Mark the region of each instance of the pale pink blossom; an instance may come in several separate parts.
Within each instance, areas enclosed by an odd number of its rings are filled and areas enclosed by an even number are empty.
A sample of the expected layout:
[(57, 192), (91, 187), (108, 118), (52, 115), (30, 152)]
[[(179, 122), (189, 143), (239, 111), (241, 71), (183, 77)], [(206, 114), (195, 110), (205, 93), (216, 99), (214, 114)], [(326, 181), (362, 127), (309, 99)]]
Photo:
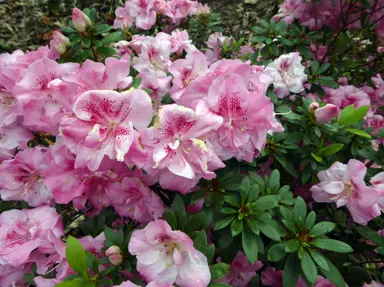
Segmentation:
[(51, 160), (50, 155), (46, 148), (37, 147), (32, 149), (27, 149), (19, 153), (12, 159), (3, 162), (0, 166), (0, 192), (2, 200), (21, 200), (25, 201), (32, 206), (38, 206), (50, 203), (53, 196), (51, 191), (46, 186), (43, 179), (44, 172), (47, 167), (50, 160)]
[(170, 90), (170, 85), (172, 80), (172, 76), (161, 77), (157, 77), (151, 73), (149, 72), (144, 72), (137, 75), (137, 78), (141, 78), (141, 88), (146, 88), (151, 90), (152, 92), (150, 96), (152, 100), (155, 104), (160, 104), (162, 99)]
[(157, 220), (150, 223), (142, 230), (134, 230), (128, 247), (131, 254), (136, 255), (138, 261), (137, 265), (137, 269), (147, 282), (155, 281), (160, 284), (176, 284), (181, 287), (195, 286), (196, 287), (206, 287), (210, 281), (210, 273), (206, 257), (199, 251), (193, 247), (193, 241), (184, 233), (180, 231), (173, 231), (166, 221), (162, 220)]
[(53, 33), (53, 37), (52, 42), (55, 49), (59, 54), (63, 54), (66, 52), (67, 48), (70, 44), (70, 39), (62, 34), (58, 31), (54, 31)]
[(115, 15), (116, 17), (114, 21), (113, 28), (118, 29), (123, 29), (131, 27), (134, 22), (134, 19), (132, 14), (128, 5), (129, 1), (126, 1), (124, 7), (118, 7), (115, 12)]
[(127, 10), (131, 17), (135, 18), (135, 26), (140, 29), (147, 30), (151, 29), (152, 26), (156, 23), (156, 19), (155, 0), (131, 0), (126, 2), (125, 9)]
[(325, 89), (327, 93), (326, 99), (328, 103), (334, 104), (340, 108), (344, 108), (348, 106), (353, 104), (355, 108), (371, 104), (370, 98), (369, 98), (368, 94), (363, 91), (363, 90), (358, 88), (354, 86), (349, 85), (347, 86), (341, 86), (336, 89), (327, 88)]
[(75, 28), (78, 32), (85, 32), (90, 25), (91, 27), (91, 21), (89, 17), (79, 9), (78, 8), (74, 8), (72, 11), (72, 21)]
[(138, 136), (136, 129), (140, 130), (146, 128), (152, 120), (152, 109), (151, 100), (147, 93), (142, 90), (136, 90), (120, 93), (113, 91), (101, 91), (97, 90), (86, 92), (81, 95), (76, 101), (73, 109), (76, 116), (82, 121), (88, 122), (92, 127), (89, 131), (87, 136), (78, 146), (76, 161), (76, 167), (87, 166), (89, 169), (94, 171), (98, 169), (104, 157), (107, 156), (111, 159), (116, 159), (122, 162), (133, 144), (134, 138)]
[(175, 29), (177, 30), (172, 31), (171, 35), (168, 39), (171, 43), (171, 52), (175, 53), (180, 56), (181, 56), (184, 50), (187, 53), (191, 53), (197, 50), (197, 48), (192, 44), (192, 40), (189, 39), (189, 35), (187, 31), (185, 30)]
[(372, 187), (366, 186), (364, 179), (367, 169), (364, 164), (357, 160), (351, 159), (347, 165), (336, 161), (328, 170), (318, 172), (318, 176), (320, 183), (311, 187), (312, 196), (316, 202), (332, 202), (336, 203), (337, 207), (346, 206), (349, 210), (355, 222), (364, 225), (374, 217), (377, 216), (377, 210), (381, 210), (378, 206), (378, 195), (376, 190)]
[(32, 251), (38, 248), (49, 248), (52, 244), (48, 237), (49, 232), (58, 238), (64, 234), (63, 225), (61, 218), (56, 212), (54, 208), (47, 206), (44, 206), (32, 209), (14, 210), (5, 211), (0, 214), (0, 264), (9, 264), (16, 267), (20, 266), (27, 261)]
[(196, 10), (196, 15), (206, 14), (210, 14), (211, 12), (211, 10), (207, 3), (203, 4), (199, 2), (198, 1), (197, 12)]
[(169, 9), (167, 13), (167, 16), (171, 18), (171, 23), (178, 24), (180, 24), (183, 19), (189, 16), (196, 14), (198, 5), (198, 1), (190, 0), (170, 0), (168, 5)]
[(211, 179), (215, 177), (213, 170), (225, 166), (217, 157), (213, 150), (205, 143), (204, 138), (211, 132), (219, 128), (222, 123), (222, 118), (214, 114), (208, 110), (204, 102), (200, 102), (197, 106), (196, 111), (175, 104), (162, 106), (159, 110), (154, 127), (148, 129), (141, 134), (143, 144), (149, 151), (149, 156), (147, 165), (144, 169), (150, 174), (160, 173), (160, 184), (165, 188), (179, 191), (185, 193), (189, 191), (202, 177), (206, 179)]
[(366, 281), (363, 286), (364, 287), (384, 287), (384, 284), (380, 283), (382, 282), (376, 281), (371, 281), (370, 283), (366, 283)]
[(0, 268), (0, 286), (5, 287), (15, 287), (13, 286), (22, 287), (26, 287), (30, 285), (24, 280), (24, 274), (31, 273), (32, 271), (31, 264), (25, 264), (17, 267), (15, 267), (11, 265), (1, 265)]
[(25, 148), (26, 147), (28, 142), (33, 138), (33, 134), (31, 131), (20, 125), (15, 125), (17, 126), (9, 127), (0, 127), (0, 148), (7, 149), (11, 150), (17, 147), (21, 148)]
[(223, 36), (222, 32), (216, 32), (212, 34), (211, 34), (208, 39), (206, 43), (207, 47), (213, 50), (217, 48), (221, 48), (225, 42), (227, 43), (231, 42), (230, 41), (229, 37), (225, 36)]
[(242, 251), (238, 251), (230, 266), (229, 272), (227, 273), (225, 277), (215, 282), (221, 282), (227, 284), (231, 286), (243, 287), (247, 287), (252, 279), (256, 274), (256, 272), (262, 267), (262, 263), (259, 261), (257, 261), (253, 264), (249, 263), (248, 259)]
[[(384, 130), (384, 117), (380, 115), (379, 115), (371, 114), (373, 115), (368, 115), (364, 124), (366, 128), (367, 127), (371, 127), (374, 128), (372, 135), (376, 136), (383, 128)], [(384, 143), (384, 138), (378, 138), (378, 143)]]
[(109, 189), (109, 194), (116, 212), (121, 216), (126, 216), (132, 218), (132, 219), (141, 223), (147, 223), (163, 216), (164, 210), (164, 205), (159, 196), (157, 195), (151, 190), (138, 178), (132, 178), (126, 177), (120, 182), (112, 183)]
[(298, 93), (303, 92), (304, 88), (303, 84), (307, 81), (307, 76), (304, 72), (305, 68), (301, 63), (302, 58), (298, 52), (293, 52), (288, 54), (282, 55), (277, 59), (271, 63), (266, 66), (265, 72), (270, 74), (274, 78), (273, 83), (275, 90), (276, 95), (280, 98), (287, 96), (290, 92), (294, 93)]

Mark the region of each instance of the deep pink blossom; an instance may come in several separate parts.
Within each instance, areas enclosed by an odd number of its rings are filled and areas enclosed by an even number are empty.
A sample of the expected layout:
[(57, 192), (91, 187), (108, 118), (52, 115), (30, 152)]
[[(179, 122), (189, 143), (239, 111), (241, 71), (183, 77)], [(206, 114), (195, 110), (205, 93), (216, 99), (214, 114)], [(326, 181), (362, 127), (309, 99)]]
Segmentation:
[(42, 206), (34, 209), (12, 210), (6, 211), (0, 214), (0, 264), (9, 264), (16, 267), (20, 266), (27, 261), (32, 251), (40, 247), (47, 248), (52, 244), (48, 238), (49, 233), (54, 234), (55, 237), (59, 237), (63, 235), (63, 225), (60, 217), (54, 208), (46, 206)]
[(151, 190), (138, 178), (133, 178), (125, 177), (122, 181), (111, 184), (109, 190), (109, 194), (116, 212), (121, 216), (127, 216), (141, 223), (147, 223), (163, 216), (164, 210), (164, 205), (159, 196), (157, 195)]
[(166, 221), (162, 220), (157, 220), (150, 223), (142, 230), (135, 230), (132, 235), (129, 245), (129, 252), (138, 258), (137, 269), (147, 282), (155, 281), (160, 284), (171, 284), (175, 283), (181, 287), (195, 286), (198, 287), (206, 287), (210, 281), (210, 273), (206, 257), (199, 251), (193, 247), (193, 241), (184, 233), (180, 231), (173, 231)]
[(50, 203), (53, 196), (51, 191), (45, 185), (43, 177), (45, 169), (46, 169), (51, 158), (49, 152), (44, 148), (27, 149), (17, 154), (14, 159), (11, 159), (3, 162), (0, 166), (0, 192), (2, 200), (21, 200), (25, 201), (32, 206), (38, 206)]
[(363, 90), (358, 88), (354, 86), (349, 85), (347, 86), (341, 86), (336, 89), (327, 88), (326, 90), (327, 94), (326, 98), (327, 102), (335, 105), (340, 108), (344, 108), (348, 106), (353, 104), (355, 108), (371, 104), (370, 98)]
[(30, 285), (24, 280), (24, 274), (31, 273), (32, 269), (32, 268), (31, 264), (25, 264), (17, 267), (15, 267), (11, 265), (1, 265), (0, 268), (0, 286), (5, 287), (15, 287), (13, 286), (22, 287), (26, 287)]
[(305, 10), (305, 3), (301, 0), (286, 0), (280, 5), (278, 13), (273, 18), (276, 22), (280, 20), (283, 21), (288, 24), (292, 23), (295, 19), (297, 19), (301, 18)]
[(317, 123), (322, 124), (329, 122), (339, 114), (339, 108), (336, 106), (332, 104), (327, 104), (326, 106), (319, 108), (316, 109), (315, 112), (314, 112)]

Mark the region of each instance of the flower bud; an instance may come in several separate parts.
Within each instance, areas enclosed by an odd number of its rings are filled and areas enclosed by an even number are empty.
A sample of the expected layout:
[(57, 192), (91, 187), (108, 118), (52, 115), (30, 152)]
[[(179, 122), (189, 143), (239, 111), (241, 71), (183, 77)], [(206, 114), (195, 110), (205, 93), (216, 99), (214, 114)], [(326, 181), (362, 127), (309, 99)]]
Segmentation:
[(308, 108), (308, 111), (312, 113), (316, 111), (319, 107), (319, 103), (315, 102), (312, 102)]
[(322, 124), (329, 122), (336, 116), (337, 116), (339, 112), (339, 108), (335, 105), (331, 104), (327, 104), (327, 105), (321, 108), (316, 109), (315, 113), (315, 116), (317, 123)]
[(106, 250), (106, 256), (118, 255), (121, 254), (121, 250), (118, 246), (114, 245), (115, 246), (112, 246)]
[(53, 34), (53, 40), (52, 38), (53, 45), (58, 54), (63, 54), (66, 52), (67, 48), (70, 44), (70, 39), (59, 32), (58, 31), (54, 31)]
[(72, 12), (72, 21), (76, 30), (79, 32), (85, 32), (88, 27), (91, 26), (91, 21), (88, 16), (83, 13), (80, 9), (76, 8), (74, 8)]
[(109, 260), (112, 265), (117, 266), (121, 264), (123, 259), (122, 255), (120, 254), (115, 254), (117, 255), (113, 255), (109, 256)]

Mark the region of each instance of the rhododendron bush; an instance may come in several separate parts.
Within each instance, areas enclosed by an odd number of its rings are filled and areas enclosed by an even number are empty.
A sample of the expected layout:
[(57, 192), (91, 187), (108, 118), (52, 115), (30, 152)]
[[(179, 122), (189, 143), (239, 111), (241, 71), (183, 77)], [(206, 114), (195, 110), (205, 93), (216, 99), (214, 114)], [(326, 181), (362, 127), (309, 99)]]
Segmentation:
[(273, 19), (259, 21), (246, 38), (235, 39), (221, 28), (220, 15), (201, 3), (191, 0), (129, 0), (116, 10), (113, 25), (104, 24), (94, 9), (74, 9), (70, 23), (59, 23), (50, 44), (33, 51), (0, 54), (0, 286), (77, 287), (120, 286), (179, 287), (316, 286), (384, 286), (384, 92), (384, 2), (380, 0), (360, 0), (321, 1), (285, 0)]

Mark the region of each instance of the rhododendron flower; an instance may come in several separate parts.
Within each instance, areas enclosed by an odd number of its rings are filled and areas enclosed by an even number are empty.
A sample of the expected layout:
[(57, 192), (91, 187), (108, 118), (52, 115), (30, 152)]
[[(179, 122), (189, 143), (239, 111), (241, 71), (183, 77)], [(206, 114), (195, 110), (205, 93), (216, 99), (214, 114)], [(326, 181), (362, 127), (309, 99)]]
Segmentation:
[(197, 12), (196, 10), (196, 15), (204, 14), (208, 14), (211, 13), (210, 7), (209, 7), (207, 3), (203, 4), (199, 2), (198, 1)]
[(329, 122), (335, 117), (339, 114), (339, 108), (336, 106), (332, 104), (327, 104), (326, 106), (316, 109), (315, 112), (314, 112), (317, 123), (322, 124)]
[(5, 211), (0, 214), (0, 264), (9, 264), (16, 267), (20, 266), (27, 261), (32, 251), (40, 247), (46, 248), (52, 244), (48, 239), (48, 232), (59, 238), (64, 234), (63, 229), (63, 225), (60, 217), (54, 208), (46, 206), (43, 206), (33, 209), (13, 210)]
[(12, 159), (3, 162), (0, 166), (0, 192), (2, 200), (23, 200), (32, 206), (37, 206), (50, 203), (53, 196), (51, 191), (46, 186), (43, 180), (44, 171), (47, 167), (50, 160), (50, 155), (45, 148), (36, 147), (32, 149), (27, 149), (19, 153)]
[(78, 32), (85, 32), (87, 28), (91, 25), (91, 21), (90, 18), (79, 9), (78, 8), (74, 8), (72, 11), (72, 21), (75, 28)]
[(363, 286), (364, 287), (384, 287), (384, 284), (380, 283), (382, 282), (376, 281), (371, 281), (369, 284), (365, 282)]
[(144, 229), (134, 231), (128, 246), (129, 252), (137, 257), (137, 269), (143, 278), (148, 282), (155, 281), (160, 284), (176, 284), (181, 287), (193, 286), (200, 287), (206, 287), (210, 281), (210, 273), (206, 257), (199, 251), (193, 247), (193, 241), (184, 233), (180, 231), (173, 231), (166, 221), (162, 220), (157, 220), (149, 223)]
[[(261, 281), (264, 286), (275, 287), (283, 287), (283, 271), (281, 270), (277, 270), (273, 267), (268, 267), (268, 268), (264, 270), (261, 274)], [(299, 276), (298, 281), (296, 287), (303, 287), (307, 286), (303, 280), (302, 279), (300, 275)]]
[[(365, 126), (374, 128), (372, 135), (376, 136), (383, 128), (384, 130), (384, 117), (380, 115), (371, 115), (366, 117)], [(378, 143), (384, 143), (384, 138), (379, 138), (377, 139)]]
[(22, 287), (26, 287), (30, 285), (24, 280), (24, 274), (31, 273), (32, 269), (32, 265), (30, 264), (26, 264), (16, 267), (15, 267), (11, 265), (1, 265), (0, 268), (0, 286), (5, 287), (15, 287), (13, 286)]
[(157, 77), (151, 73), (149, 72), (144, 72), (137, 75), (137, 78), (141, 78), (141, 84), (140, 88), (146, 88), (151, 90), (152, 92), (150, 96), (152, 100), (155, 104), (160, 104), (162, 99), (170, 90), (170, 85), (172, 80), (172, 76), (162, 77)]
[(28, 141), (32, 139), (33, 137), (33, 133), (29, 130), (20, 125), (16, 125), (18, 126), (8, 127), (0, 127), (0, 148), (9, 149), (13, 149), (17, 147), (19, 147), (23, 148), (27, 146)]
[[(232, 157), (252, 162), (255, 154), (263, 150), (266, 142), (267, 132), (273, 129), (274, 121), (273, 104), (268, 97), (262, 94), (248, 91), (241, 76), (233, 73), (216, 78), (210, 87), (208, 93), (207, 102), (210, 110), (223, 118), (224, 122), (216, 133), (209, 138), (216, 152), (222, 160), (226, 160)], [(275, 130), (282, 130), (280, 127)]]
[(129, 13), (135, 20), (135, 24), (137, 28), (145, 30), (149, 30), (156, 22), (156, 12), (154, 4), (155, 4), (155, 0), (129, 0), (131, 1), (127, 1), (125, 8)]
[(355, 222), (364, 225), (375, 216), (375, 210), (379, 209), (377, 201), (378, 199), (377, 191), (372, 187), (367, 187), (364, 181), (364, 179), (367, 169), (364, 164), (357, 160), (351, 159), (346, 165), (336, 161), (328, 170), (318, 172), (318, 176), (320, 183), (311, 187), (312, 196), (316, 202), (335, 202), (338, 208), (339, 207), (346, 205), (350, 212)]
[(274, 78), (273, 82), (275, 90), (276, 95), (280, 98), (287, 96), (289, 92), (296, 93), (301, 93), (304, 89), (303, 83), (307, 81), (307, 76), (304, 72), (305, 68), (301, 63), (302, 58), (298, 52), (293, 52), (288, 54), (282, 55), (277, 59), (271, 63), (266, 66), (265, 71), (270, 74)]
[[(206, 179), (211, 179), (215, 177), (213, 170), (224, 166), (224, 164), (218, 160), (212, 149), (204, 143), (204, 138), (212, 131), (218, 129), (222, 123), (222, 118), (210, 112), (205, 105), (204, 102), (200, 102), (196, 108), (196, 111), (175, 104), (162, 106), (159, 110), (157, 118), (154, 127), (147, 130), (141, 134), (144, 146), (151, 150), (150, 155), (149, 162), (145, 168), (149, 174), (160, 172), (160, 184), (165, 188), (176, 190), (183, 192), (188, 192), (186, 185), (192, 188), (198, 181), (202, 177)], [(192, 185), (187, 185), (189, 180)]]
[(310, 49), (312, 52), (313, 59), (315, 59), (319, 61), (320, 62), (326, 62), (328, 61), (328, 57), (326, 57), (328, 48), (327, 46), (320, 46), (312, 44), (310, 45)]
[(273, 18), (274, 21), (278, 22), (279, 20), (283, 21), (288, 24), (292, 23), (295, 19), (297, 19), (301, 18), (305, 10), (305, 3), (301, 0), (285, 0), (279, 7), (278, 15), (277, 13)]
[(134, 21), (134, 19), (131, 13), (128, 3), (131, 3), (128, 1), (126, 1), (124, 7), (118, 7), (115, 12), (115, 15), (116, 17), (114, 21), (113, 28), (118, 29), (122, 29), (131, 27)]
[(52, 98), (52, 90), (49, 86), (50, 82), (56, 79), (61, 78), (64, 74), (77, 71), (80, 65), (73, 63), (59, 64), (56, 62), (47, 58), (44, 58), (35, 62), (28, 67), (28, 71), (23, 78), (23, 79), (18, 82), (14, 89), (14, 94), (22, 110), (24, 118), (23, 124), (33, 129), (48, 132), (53, 134), (57, 133), (60, 120), (65, 111), (62, 105)]
[(81, 142), (76, 160), (76, 166), (87, 165), (89, 169), (94, 171), (98, 169), (105, 155), (112, 159), (123, 161), (131, 146), (137, 133), (134, 129), (143, 129), (148, 126), (152, 118), (152, 110), (151, 99), (142, 89), (120, 93), (113, 91), (92, 91), (86, 92), (79, 97), (75, 103), (73, 108), (74, 112), (79, 119), (90, 123), (94, 127), (89, 132), (85, 140)]
[(183, 51), (190, 53), (197, 50), (197, 48), (192, 44), (192, 40), (189, 39), (189, 35), (187, 31), (185, 30), (181, 30), (177, 29), (173, 31), (172, 30), (171, 36), (168, 38), (171, 43), (171, 52), (175, 53), (180, 56), (181, 56)]
[(173, 85), (170, 92), (171, 97), (176, 101), (182, 97), (184, 92), (190, 83), (192, 81), (198, 77), (204, 75), (208, 70), (208, 64), (206, 59), (204, 55), (200, 51), (196, 51), (187, 55), (186, 59), (179, 59), (172, 63), (169, 69), (173, 76)]
[(121, 183), (112, 183), (109, 189), (109, 194), (116, 212), (121, 216), (127, 216), (141, 223), (147, 223), (163, 216), (164, 210), (164, 205), (159, 196), (152, 191), (138, 178), (131, 178), (125, 177)]
[(249, 286), (250, 282), (255, 275), (257, 270), (259, 270), (262, 266), (262, 262), (258, 261), (253, 264), (249, 263), (248, 259), (242, 251), (238, 251), (230, 266), (229, 271), (224, 278), (216, 281), (219, 282), (225, 283), (231, 286), (245, 287)]
[(361, 89), (349, 85), (347, 86), (341, 86), (336, 89), (327, 88), (325, 89), (327, 93), (326, 99), (328, 103), (334, 104), (340, 108), (344, 108), (348, 106), (353, 104), (355, 108), (362, 107), (360, 106), (370, 105), (371, 103), (369, 96)]
[(183, 19), (191, 15), (192, 15), (196, 14), (198, 3), (197, 1), (189, 0), (170, 0), (169, 5), (168, 3), (169, 9), (166, 15), (171, 18), (171, 22), (173, 23), (180, 24), (182, 19)]

